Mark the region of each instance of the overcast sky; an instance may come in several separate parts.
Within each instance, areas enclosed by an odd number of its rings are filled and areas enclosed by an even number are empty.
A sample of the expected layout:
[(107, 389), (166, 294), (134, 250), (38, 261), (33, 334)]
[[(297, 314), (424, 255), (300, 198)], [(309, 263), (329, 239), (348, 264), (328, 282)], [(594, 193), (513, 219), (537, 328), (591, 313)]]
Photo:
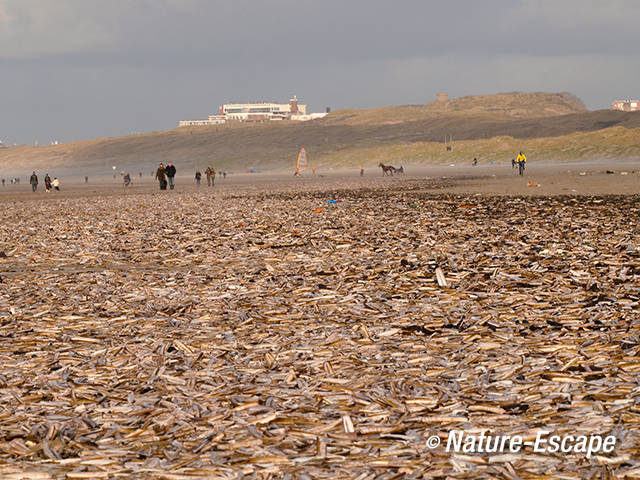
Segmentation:
[(581, 97), (589, 109), (609, 108), (612, 99), (640, 98), (640, 28), (640, 0), (219, 0), (0, 0), (0, 139), (9, 144), (77, 140), (175, 128), (179, 119), (200, 119), (217, 112), (219, 104), (231, 101), (287, 101), (294, 94), (313, 111), (323, 111), (326, 106), (336, 109), (427, 103), (442, 89), (452, 97), (513, 91), (571, 92)]

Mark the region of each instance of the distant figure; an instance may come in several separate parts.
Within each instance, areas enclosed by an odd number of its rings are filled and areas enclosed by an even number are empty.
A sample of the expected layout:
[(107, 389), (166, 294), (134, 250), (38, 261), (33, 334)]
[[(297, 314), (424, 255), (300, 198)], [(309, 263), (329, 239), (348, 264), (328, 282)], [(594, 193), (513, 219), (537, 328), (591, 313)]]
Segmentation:
[(519, 175), (522, 176), (524, 172), (526, 165), (527, 160), (525, 155), (524, 155), (522, 151), (520, 151), (520, 152), (516, 159), (519, 169)]
[(472, 165), (475, 166), (477, 166), (478, 162), (477, 158), (475, 157), (474, 157)]
[(207, 186), (211, 186), (211, 175), (213, 168), (210, 166), (209, 165), (205, 171), (205, 175), (207, 182)]
[(35, 171), (34, 170), (30, 178), (30, 183), (32, 187), (32, 191), (35, 192), (37, 189), (38, 182), (38, 178)]
[(511, 162), (512, 166), (512, 169), (515, 169), (517, 163), (515, 158), (512, 158)]
[(2, 185), (4, 188), (5, 184), (5, 180), (6, 179), (2, 178)]
[(84, 177), (85, 183), (86, 185), (88, 182), (88, 176), (86, 176)]
[(224, 171), (222, 172), (223, 176), (223, 179), (226, 179), (226, 175), (227, 175), (226, 171)]
[(51, 177), (50, 177), (47, 172), (44, 179), (45, 187), (46, 192), (50, 192), (50, 191), (52, 188), (52, 182)]
[(123, 186), (126, 187), (130, 186), (131, 184), (131, 178), (129, 173), (127, 172), (126, 171), (123, 177)]
[(170, 162), (168, 162), (168, 164), (165, 170), (166, 175), (168, 179), (170, 189), (173, 190), (174, 188), (174, 178), (176, 173), (176, 169), (174, 165)]
[(312, 176), (316, 176), (316, 167), (314, 167), (316, 166), (312, 167), (312, 172), (313, 172)]
[(446, 145), (446, 150), (448, 151), (452, 151), (452, 148), (449, 144), (447, 147)]
[(211, 178), (211, 184), (212, 188), (214, 186), (216, 174), (215, 169), (211, 168), (211, 174), (210, 172)]
[(59, 185), (60, 187), (60, 182), (58, 178), (56, 177), (55, 176), (52, 182), (53, 189), (54, 188), (56, 191), (60, 191)]
[(166, 178), (165, 169), (162, 163), (160, 163), (155, 175), (155, 180), (156, 178), (159, 182), (160, 191), (161, 190), (166, 190), (167, 186), (167, 182)]
[(362, 177), (364, 174), (364, 167), (362, 166), (360, 166), (360, 176)]
[(197, 186), (198, 185), (200, 185), (201, 179), (201, 173), (198, 169), (195, 173), (195, 178)]
[(142, 174), (143, 176), (142, 172), (139, 172), (139, 178), (142, 179)]

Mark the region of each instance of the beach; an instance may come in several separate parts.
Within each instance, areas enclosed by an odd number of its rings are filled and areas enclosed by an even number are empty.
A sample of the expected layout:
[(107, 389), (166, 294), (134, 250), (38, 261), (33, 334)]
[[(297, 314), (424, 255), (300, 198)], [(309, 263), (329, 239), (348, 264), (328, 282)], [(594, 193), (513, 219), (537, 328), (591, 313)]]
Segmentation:
[[(382, 177), (380, 168), (366, 167), (362, 179), (357, 170), (318, 170), (318, 176), (293, 177), (292, 172), (236, 173), (216, 178), (215, 187), (195, 186), (192, 175), (179, 171), (175, 190), (161, 191), (148, 172), (127, 188), (107, 174), (84, 181), (81, 173), (61, 177), (61, 192), (31, 192), (27, 182), (2, 188), (3, 225), (0, 247), (0, 449), (6, 462), (0, 469), (2, 478), (297, 478), (586, 478), (598, 471), (613, 478), (640, 477), (637, 443), (640, 433), (638, 278), (640, 274), (639, 226), (640, 162), (610, 160), (596, 163), (530, 164), (522, 178), (508, 165), (406, 167), (405, 176)], [(543, 429), (558, 435), (614, 435), (616, 449), (610, 454), (507, 452), (492, 456), (444, 451), (447, 435), (454, 429), (533, 438)], [(435, 447), (426, 443), (434, 436), (443, 443)]]

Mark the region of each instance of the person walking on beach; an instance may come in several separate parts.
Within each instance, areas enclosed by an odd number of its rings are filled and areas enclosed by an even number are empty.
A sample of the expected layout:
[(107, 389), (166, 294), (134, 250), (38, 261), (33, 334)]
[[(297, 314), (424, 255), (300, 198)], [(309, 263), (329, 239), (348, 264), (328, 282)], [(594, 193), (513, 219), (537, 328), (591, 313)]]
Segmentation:
[(519, 154), (517, 157), (516, 162), (518, 163), (519, 171), (519, 175), (522, 176), (525, 169), (527, 160), (525, 155), (524, 155), (522, 151), (521, 150)]
[(51, 178), (47, 173), (45, 176), (44, 181), (45, 185), (45, 189), (48, 194), (52, 188), (52, 182)]
[(211, 168), (211, 184), (212, 188), (214, 186), (216, 174), (215, 169)]
[(38, 178), (35, 171), (34, 170), (30, 178), (30, 183), (32, 187), (32, 191), (35, 192), (37, 189), (38, 182)]
[(205, 175), (207, 182), (207, 186), (211, 186), (211, 175), (212, 169), (209, 165), (205, 171)]
[(60, 190), (59, 186), (60, 184), (59, 179), (56, 177), (55, 176), (52, 182), (52, 185), (55, 190), (58, 191)]
[(196, 170), (195, 175), (196, 184), (199, 186), (201, 181), (201, 172), (198, 170)]
[(364, 167), (362, 166), (360, 166), (360, 176), (362, 177), (364, 174)]
[(155, 175), (155, 179), (159, 180), (159, 184), (160, 190), (166, 190), (167, 184), (165, 169), (162, 163), (160, 163)]
[(174, 178), (176, 173), (176, 169), (174, 165), (170, 162), (168, 162), (165, 172), (168, 179), (170, 189), (173, 190), (174, 188)]

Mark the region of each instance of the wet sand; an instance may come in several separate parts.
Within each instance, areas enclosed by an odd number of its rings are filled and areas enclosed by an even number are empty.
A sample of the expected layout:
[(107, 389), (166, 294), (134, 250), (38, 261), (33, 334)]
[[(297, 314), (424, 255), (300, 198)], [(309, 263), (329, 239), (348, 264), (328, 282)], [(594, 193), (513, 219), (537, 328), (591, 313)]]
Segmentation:
[[(221, 193), (230, 192), (270, 190), (301, 190), (383, 188), (408, 182), (419, 185), (421, 181), (425, 181), (425, 188), (429, 189), (429, 181), (438, 180), (438, 188), (434, 191), (463, 194), (508, 195), (587, 195), (640, 194), (640, 161), (607, 161), (599, 162), (569, 163), (529, 163), (524, 175), (520, 176), (510, 165), (501, 164), (473, 166), (469, 165), (405, 166), (406, 174), (392, 177), (383, 177), (379, 168), (372, 167), (365, 169), (365, 176), (360, 177), (357, 169), (318, 169), (317, 176), (294, 177), (290, 172), (278, 171), (251, 174), (247, 173), (236, 173), (228, 175), (226, 179), (217, 176), (213, 191)], [(134, 177), (132, 187), (124, 188), (119, 177), (115, 180), (107, 175), (91, 177), (89, 182), (85, 184), (82, 176), (72, 176), (62, 179), (61, 191), (45, 193), (42, 177), (35, 195), (24, 177), (21, 184), (0, 186), (0, 201), (29, 200), (43, 200), (84, 196), (134, 194), (160, 192), (156, 181), (150, 176)], [(176, 192), (196, 192), (207, 188), (205, 180), (198, 188), (192, 175), (181, 174), (176, 177)]]

